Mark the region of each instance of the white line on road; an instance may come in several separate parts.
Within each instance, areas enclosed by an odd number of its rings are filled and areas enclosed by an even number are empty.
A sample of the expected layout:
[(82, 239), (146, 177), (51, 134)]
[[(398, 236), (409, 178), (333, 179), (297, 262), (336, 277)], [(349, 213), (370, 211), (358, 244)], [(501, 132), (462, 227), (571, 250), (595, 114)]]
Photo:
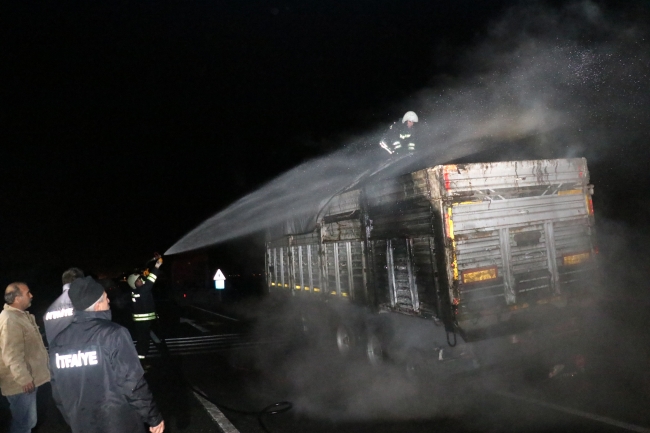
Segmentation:
[(179, 321), (181, 322), (179, 323), (187, 323), (200, 331), (205, 333), (209, 332), (209, 330), (196, 323), (195, 322), (195, 321), (185, 318), (181, 317)]
[(512, 399), (526, 402), (562, 412), (600, 422), (632, 431), (642, 433), (650, 433), (650, 428), (640, 426), (620, 421), (607, 417), (577, 410), (531, 398), (520, 396), (516, 394), (503, 391), (495, 391), (494, 393), (501, 396)]
[(150, 336), (151, 338), (156, 344), (160, 344), (161, 342), (161, 341), (158, 337), (153, 331), (154, 330), (150, 330)]
[(195, 305), (190, 305), (190, 307), (203, 311), (210, 314), (224, 318), (229, 320), (238, 322), (239, 320), (234, 318), (217, 313), (199, 307), (193, 306)]
[(200, 395), (196, 392), (193, 392), (195, 396), (203, 406), (211, 417), (218, 425), (220, 429), (223, 433), (240, 433), (220, 410), (212, 403), (205, 399)]

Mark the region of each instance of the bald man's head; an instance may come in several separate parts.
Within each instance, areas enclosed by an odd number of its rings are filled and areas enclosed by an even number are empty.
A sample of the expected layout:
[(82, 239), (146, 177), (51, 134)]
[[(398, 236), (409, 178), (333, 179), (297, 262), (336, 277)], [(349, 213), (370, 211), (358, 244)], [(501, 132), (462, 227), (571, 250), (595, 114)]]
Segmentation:
[(16, 282), (9, 284), (5, 290), (4, 298), (6, 303), (12, 307), (19, 309), (24, 311), (31, 306), (31, 301), (33, 297), (28, 286), (24, 283), (20, 282)]

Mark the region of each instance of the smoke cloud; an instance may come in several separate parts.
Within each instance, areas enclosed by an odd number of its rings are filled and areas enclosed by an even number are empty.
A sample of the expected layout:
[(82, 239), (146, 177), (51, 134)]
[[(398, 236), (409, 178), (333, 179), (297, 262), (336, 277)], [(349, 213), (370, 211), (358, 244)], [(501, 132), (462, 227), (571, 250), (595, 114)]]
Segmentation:
[[(438, 76), (433, 78), (431, 88), (422, 90), (416, 97), (412, 108), (418, 112), (418, 157), (390, 160), (377, 144), (387, 125), (382, 125), (380, 130), (350, 140), (337, 152), (304, 163), (237, 201), (190, 232), (168, 250), (167, 254), (179, 253), (276, 227), (289, 231), (297, 227), (309, 230), (320, 209), (332, 196), (374, 176), (393, 176), (420, 168), (462, 159), (474, 161), (586, 156), (590, 164), (611, 165), (612, 170), (623, 165), (637, 174), (643, 170), (638, 158), (648, 156), (647, 148), (650, 86), (648, 78), (650, 46), (640, 11), (608, 11), (589, 1), (571, 4), (559, 9), (549, 9), (538, 4), (510, 9), (504, 18), (490, 25), (486, 40), (471, 49), (457, 55), (457, 69), (464, 71), (457, 77)], [(290, 227), (285, 226), (286, 221), (298, 221)]]

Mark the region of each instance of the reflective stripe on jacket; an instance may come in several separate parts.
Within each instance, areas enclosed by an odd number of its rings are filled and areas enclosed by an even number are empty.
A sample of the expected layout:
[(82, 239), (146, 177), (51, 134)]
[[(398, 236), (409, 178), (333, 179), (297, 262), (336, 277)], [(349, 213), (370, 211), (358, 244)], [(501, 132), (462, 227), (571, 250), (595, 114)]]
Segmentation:
[(136, 321), (143, 321), (154, 320), (158, 317), (157, 316), (155, 312), (151, 313), (135, 314), (133, 314), (133, 320)]
[(144, 283), (141, 287), (133, 289), (131, 294), (133, 303), (133, 321), (142, 321), (153, 320), (157, 318), (155, 311), (155, 305), (152, 290), (157, 278), (158, 268), (153, 267), (145, 277), (143, 277)]

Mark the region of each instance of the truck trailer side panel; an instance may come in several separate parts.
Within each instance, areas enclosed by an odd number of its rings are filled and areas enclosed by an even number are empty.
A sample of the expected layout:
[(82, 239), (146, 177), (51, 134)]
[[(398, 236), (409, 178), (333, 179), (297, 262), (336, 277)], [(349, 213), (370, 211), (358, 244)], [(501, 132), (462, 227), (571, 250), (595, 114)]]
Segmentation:
[[(288, 236), (267, 242), (266, 262), (269, 291), (301, 301), (316, 302), (348, 325), (352, 323), (372, 322), (383, 313), (395, 313), (404, 318), (394, 323), (417, 323), (417, 333), (400, 333), (400, 349), (430, 324), (428, 343), (433, 344), (439, 362), (472, 353), (467, 344), (484, 352), (506, 353), (511, 341), (521, 341), (520, 337), (507, 339), (531, 323), (548, 327), (537, 333), (544, 342), (559, 321), (571, 319), (575, 305), (592, 291), (596, 266), (592, 193), (586, 162), (583, 158), (570, 159), (504, 162), (437, 166), (389, 179), (380, 179), (335, 196), (326, 203), (318, 216), (316, 229), (310, 233)], [(376, 326), (367, 324), (365, 331), (369, 342)], [(344, 317), (360, 312), (369, 316), (362, 320)], [(407, 316), (414, 316), (424, 322), (410, 322)], [(512, 320), (534, 316), (535, 320)]]

